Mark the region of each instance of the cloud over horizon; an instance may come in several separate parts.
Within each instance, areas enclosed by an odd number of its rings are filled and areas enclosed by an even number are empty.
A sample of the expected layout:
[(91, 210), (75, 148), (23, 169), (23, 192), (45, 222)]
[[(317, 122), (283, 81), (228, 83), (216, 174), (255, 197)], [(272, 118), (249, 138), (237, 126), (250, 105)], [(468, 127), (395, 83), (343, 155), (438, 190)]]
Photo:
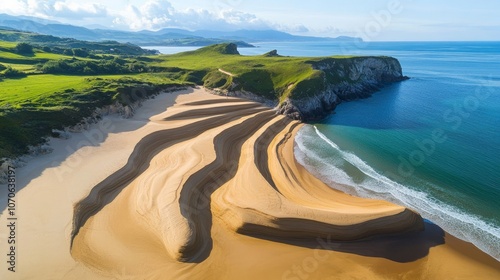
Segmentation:
[(269, 28), (271, 25), (256, 17), (255, 15), (230, 9), (221, 10), (219, 13), (214, 13), (204, 9), (194, 9), (176, 10), (168, 0), (149, 0), (139, 6), (129, 4), (124, 11), (120, 12), (113, 22), (118, 25), (126, 26), (133, 30), (139, 30), (143, 29), (154, 30), (169, 27), (183, 28), (192, 30), (199, 29), (209, 29), (226, 30), (246, 28), (251, 29), (256, 29)]
[(158, 30), (164, 28), (181, 28), (193, 30), (202, 29), (230, 30), (243, 29), (267, 29), (272, 28), (273, 24), (260, 19), (256, 15), (235, 10), (229, 6), (214, 12), (204, 9), (196, 9), (192, 8), (181, 10), (176, 9), (169, 0), (148, 0), (138, 4), (130, 4), (120, 7), (111, 7), (101, 3), (76, 1), (77, 0), (10, 0), (0, 5), (0, 12), (17, 15), (32, 16), (54, 20), (66, 20), (81, 21), (87, 19), (100, 19), (101, 24), (117, 28), (135, 30)]
[(46, 19), (52, 19), (56, 18), (63, 19), (73, 19), (77, 18), (82, 19), (101, 17), (106, 17), (108, 14), (108, 10), (104, 5), (95, 3), (80, 3), (72, 1), (50, 0), (43, 0), (39, 1), (33, 0), (10, 0), (2, 3), (0, 10), (2, 12), (17, 15), (22, 15), (40, 17)]

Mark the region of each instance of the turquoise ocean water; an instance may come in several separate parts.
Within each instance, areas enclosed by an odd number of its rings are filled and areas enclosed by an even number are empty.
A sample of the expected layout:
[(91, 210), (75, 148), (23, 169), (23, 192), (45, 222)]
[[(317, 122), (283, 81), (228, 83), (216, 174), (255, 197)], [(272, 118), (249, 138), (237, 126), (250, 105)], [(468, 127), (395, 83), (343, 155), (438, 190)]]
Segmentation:
[(409, 207), (455, 236), (473, 243), (500, 261), (500, 42), (374, 42), (357, 45), (350, 44), (306, 42), (298, 43), (256, 43), (257, 48), (239, 50), (246, 55), (261, 54), (276, 48), (281, 55), (300, 56), (324, 56), (340, 54), (375, 55), (393, 56), (401, 62), (404, 73), (410, 80), (388, 86), (369, 98), (340, 104), (332, 115), (323, 121), (305, 126), (297, 136), (295, 153), (299, 162), (327, 183), (334, 185), (340, 184), (343, 191), (359, 196), (385, 199)]

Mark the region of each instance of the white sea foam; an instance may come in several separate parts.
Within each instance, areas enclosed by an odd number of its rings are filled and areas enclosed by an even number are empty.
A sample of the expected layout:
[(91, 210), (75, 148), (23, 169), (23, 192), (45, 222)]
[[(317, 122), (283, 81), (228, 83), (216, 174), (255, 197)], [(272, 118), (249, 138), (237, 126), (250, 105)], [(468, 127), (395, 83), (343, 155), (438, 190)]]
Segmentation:
[[(363, 197), (383, 199), (405, 206), (418, 212), (425, 218), (435, 223), (451, 234), (461, 239), (471, 242), (481, 249), (500, 261), (500, 228), (483, 220), (479, 217), (461, 210), (454, 206), (445, 203), (423, 192), (409, 186), (403, 185), (390, 179), (375, 170), (355, 154), (345, 151), (319, 131), (315, 126), (307, 125), (297, 133), (295, 155), (299, 163), (306, 167), (309, 171), (329, 185), (347, 193)], [(342, 168), (339, 158), (355, 167), (365, 175), (365, 179), (358, 184)], [(330, 149), (338, 158), (333, 158), (326, 153), (324, 149)]]

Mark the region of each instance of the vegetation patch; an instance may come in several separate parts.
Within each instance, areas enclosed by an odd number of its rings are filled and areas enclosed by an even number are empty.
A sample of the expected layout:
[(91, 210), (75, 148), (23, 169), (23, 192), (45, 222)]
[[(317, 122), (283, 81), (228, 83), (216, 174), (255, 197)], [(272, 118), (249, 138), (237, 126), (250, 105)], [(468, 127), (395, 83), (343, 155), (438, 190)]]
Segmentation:
[(215, 88), (223, 88), (228, 85), (228, 81), (233, 79), (228, 75), (221, 72), (217, 70), (212, 70), (214, 71), (211, 71), (203, 77), (203, 84), (205, 87), (214, 89)]

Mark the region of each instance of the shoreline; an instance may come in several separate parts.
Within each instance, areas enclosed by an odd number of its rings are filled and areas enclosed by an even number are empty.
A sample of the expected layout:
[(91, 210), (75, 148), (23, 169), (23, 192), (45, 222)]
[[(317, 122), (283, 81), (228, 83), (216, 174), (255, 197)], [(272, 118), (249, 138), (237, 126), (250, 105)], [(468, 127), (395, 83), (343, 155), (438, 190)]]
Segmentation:
[[(321, 164), (329, 166), (332, 163), (318, 153), (310, 146), (314, 138), (319, 135), (320, 141), (333, 147), (342, 153), (346, 152), (338, 147), (336, 143), (331, 142), (325, 135), (320, 132), (316, 126), (312, 124), (308, 124), (300, 133), (296, 139), (295, 155), (300, 164), (312, 174), (334, 188), (354, 196), (386, 200), (396, 204), (405, 206), (418, 213), (422, 213), (423, 218), (441, 227), (447, 232), (459, 239), (472, 244), (490, 256), (500, 261), (499, 251), (494, 240), (480, 237), (496, 237), (495, 233), (489, 228), (478, 227), (477, 223), (470, 224), (470, 219), (475, 218), (481, 223), (484, 223), (482, 219), (466, 212), (462, 212), (454, 207), (440, 207), (441, 205), (448, 206), (446, 203), (438, 203), (426, 200), (427, 196), (424, 192), (416, 193), (420, 195), (407, 195), (406, 188), (404, 184), (394, 181), (368, 166), (363, 166), (364, 161), (353, 154), (349, 154), (346, 160), (357, 168), (361, 168), (363, 173), (380, 185), (372, 190), (370, 184), (360, 184), (353, 182), (342, 184), (336, 182), (337, 178), (331, 177), (327, 172), (321, 171), (329, 168), (323, 168)], [(457, 217), (464, 218), (463, 223), (467, 225), (468, 231), (456, 227), (457, 222), (460, 222)], [(428, 206), (426, 208), (417, 207), (420, 205)], [(365, 170), (370, 168), (369, 173)], [(311, 157), (305, 156), (311, 154)], [(314, 168), (317, 166), (321, 168)], [(479, 234), (481, 231), (483, 235)]]
[[(352, 197), (337, 191), (314, 187), (302, 188), (300, 184), (282, 184), (289, 181), (292, 175), (314, 180), (307, 170), (296, 161), (293, 151), (294, 141), (280, 141), (293, 138), (299, 128), (258, 112), (260, 107), (242, 99), (227, 103), (227, 98), (208, 94), (203, 88), (170, 93), (165, 93), (144, 102), (137, 115), (128, 120), (113, 119), (109, 125), (95, 124), (92, 129), (107, 129), (98, 145), (80, 147), (72, 152), (68, 147), (76, 147), (88, 135), (77, 135), (68, 140), (55, 140), (54, 145), (65, 146), (58, 151), (36, 158), (23, 168), (19, 168), (19, 186), (27, 186), (18, 192), (20, 203), (19, 215), (29, 226), (19, 229), (20, 255), (20, 272), (24, 277), (37, 276), (46, 279), (62, 276), (68, 279), (85, 279), (91, 277), (106, 279), (130, 275), (137, 278), (147, 272), (158, 278), (172, 268), (171, 279), (196, 277), (207, 273), (209, 279), (244, 277), (294, 277), (293, 265), (301, 265), (312, 256), (317, 264), (309, 275), (321, 276), (334, 275), (381, 278), (406, 272), (415, 273), (420, 272), (435, 276), (466, 275), (481, 278), (500, 275), (500, 263), (473, 246), (427, 224), (424, 232), (396, 236), (383, 236), (352, 243), (337, 243), (315, 233), (327, 246), (317, 251), (318, 239), (302, 240), (281, 237), (273, 231), (268, 231), (269, 236), (262, 236), (262, 230), (244, 226), (259, 223), (267, 228), (276, 227), (264, 217), (271, 214), (279, 218), (279, 213), (259, 201), (279, 203), (281, 211), (289, 211), (301, 219), (312, 218), (331, 223), (333, 218), (328, 216), (331, 193), (335, 193), (350, 203), (375, 204), (380, 217), (401, 213), (403, 208), (386, 202)], [(246, 106), (247, 114), (262, 115), (262, 121), (273, 119), (269, 124), (255, 124), (255, 128), (233, 148), (234, 152), (240, 151), (240, 162), (235, 162), (233, 154), (217, 147), (230, 147), (243, 128), (249, 128), (255, 120), (233, 116), (221, 119), (221, 124), (228, 132), (224, 135), (216, 126), (189, 140), (173, 144), (152, 157), (151, 166), (143, 170), (149, 175), (134, 181), (86, 222), (93, 225), (84, 229), (84, 236), (76, 235), (77, 247), (70, 252), (73, 205), (89, 194), (91, 189), (125, 164), (137, 143), (147, 135), (160, 130), (167, 121), (170, 128), (181, 128), (190, 122), (193, 115), (202, 121), (217, 117), (222, 107), (218, 104)], [(232, 178), (225, 171), (219, 174), (223, 181), (213, 180), (219, 186), (208, 193), (182, 193), (182, 187), (168, 190), (169, 184), (180, 186), (188, 180), (187, 175), (195, 175), (213, 162), (208, 174), (229, 162)], [(198, 224), (199, 228), (208, 230), (200, 236), (211, 241), (208, 252), (193, 255), (194, 264), (179, 262), (189, 255), (189, 250), (198, 249), (199, 240), (186, 238), (191, 229), (183, 224), (183, 219), (193, 214), (207, 215), (211, 211), (211, 225)], [(209, 198), (209, 207), (200, 212), (178, 208), (184, 204), (163, 204), (152, 197), (173, 198), (179, 195), (191, 200), (193, 194), (199, 196), (196, 201), (205, 203), (204, 199)], [(255, 158), (252, 143), (267, 147), (268, 156), (281, 146), (281, 157), (267, 157), (269, 174), (260, 178), (257, 174), (267, 173), (257, 163), (265, 159)], [(342, 212), (347, 215), (357, 211), (359, 215), (343, 223), (354, 224), (358, 221), (374, 219), (373, 214), (366, 216), (363, 207), (343, 205)], [(157, 221), (178, 216), (168, 223), (177, 226), (176, 231), (183, 233), (169, 236), (162, 233), (170, 227)], [(273, 263), (262, 263), (262, 255), (273, 256), (273, 254), (287, 254), (284, 258)], [(128, 221), (146, 231), (140, 233), (117, 221)], [(395, 243), (404, 250), (400, 256), (389, 255)], [(150, 261), (146, 266), (129, 270), (127, 264), (136, 266), (146, 259)], [(148, 242), (138, 242), (130, 236), (147, 237)], [(116, 254), (127, 252), (136, 257), (122, 258)], [(278, 227), (300, 227), (300, 221)], [(103, 234), (90, 228), (101, 228), (111, 232)], [(423, 243), (428, 251), (414, 252)], [(361, 269), (362, 272), (348, 272), (345, 267)], [(251, 275), (241, 275), (241, 269), (252, 271)], [(383, 269), (367, 269), (375, 265), (387, 267)], [(197, 106), (206, 111), (196, 116)], [(260, 269), (254, 271), (249, 267), (260, 264)], [(174, 106), (175, 103), (191, 103), (192, 105)], [(145, 191), (137, 186), (154, 186)], [(252, 188), (244, 187), (245, 182), (252, 182)], [(238, 228), (249, 235), (236, 234)], [(143, 215), (153, 215), (154, 218), (142, 219)], [(219, 262), (232, 266), (220, 268)], [(297, 203), (305, 206), (298, 212)], [(5, 222), (5, 214), (1, 214), (0, 221)], [(268, 188), (271, 180), (277, 186)], [(132, 249), (122, 244), (135, 244)], [(113, 209), (129, 209), (122, 213)], [(453, 268), (453, 264), (460, 264), (460, 269)], [(276, 133), (278, 126), (286, 128)], [(329, 257), (315, 259), (316, 255)], [(245, 211), (252, 206), (253, 212)], [(292, 164), (284, 168), (283, 163)], [(137, 209), (143, 214), (137, 216)]]

